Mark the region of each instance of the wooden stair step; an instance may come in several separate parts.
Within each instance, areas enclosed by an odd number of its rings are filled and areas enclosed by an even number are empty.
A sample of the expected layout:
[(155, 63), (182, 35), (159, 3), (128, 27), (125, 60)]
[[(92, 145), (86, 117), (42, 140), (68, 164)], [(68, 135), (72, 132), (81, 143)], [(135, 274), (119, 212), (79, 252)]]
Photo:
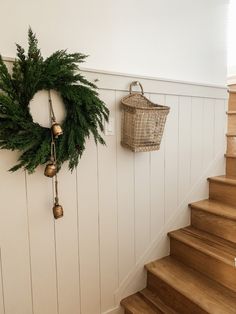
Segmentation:
[(185, 264), (200, 272), (230, 289), (236, 292), (236, 270), (235, 266), (236, 254), (236, 244), (223, 239), (203, 231), (190, 227), (177, 230), (169, 233), (170, 239), (170, 254)]
[(146, 288), (141, 291), (140, 292), (141, 295), (153, 305), (162, 313), (169, 314), (177, 314), (177, 312), (172, 309), (168, 306), (159, 298), (158, 294)]
[(196, 229), (192, 227), (188, 227), (167, 233), (171, 239), (174, 239), (182, 242), (189, 246), (194, 248), (203, 253), (220, 261), (233, 267), (235, 267), (236, 253), (236, 244), (233, 243), (213, 235), (203, 231)]
[(207, 232), (227, 240), (236, 243), (236, 207), (216, 200), (206, 199), (208, 200), (204, 200), (190, 204), (191, 210), (191, 225), (196, 228)]
[(218, 176), (216, 177), (208, 178), (209, 184), (209, 198), (211, 199), (220, 201), (231, 205), (236, 206), (236, 177), (234, 176)]
[(198, 209), (202, 211), (204, 211), (211, 214), (219, 216), (236, 221), (236, 207), (217, 201), (208, 199), (207, 199), (192, 203), (189, 206), (194, 209)]
[(148, 271), (148, 283), (147, 287), (152, 291), (156, 290), (160, 298), (173, 309), (182, 314), (196, 313), (200, 314), (204, 313), (217, 314), (227, 314), (236, 313), (236, 294), (228, 289), (222, 286), (198, 272), (187, 266), (170, 256), (169, 256), (159, 260), (148, 264), (146, 267)]
[(144, 299), (141, 293), (137, 292), (139, 293), (137, 293), (126, 298), (121, 301), (121, 305), (124, 307), (125, 311), (125, 313), (130, 314), (160, 314), (166, 313), (156, 308), (151, 304)]
[(209, 183), (210, 182), (213, 182), (220, 183), (225, 185), (236, 186), (236, 177), (232, 176), (233, 177), (227, 177), (224, 175), (220, 176), (212, 177), (208, 178)]

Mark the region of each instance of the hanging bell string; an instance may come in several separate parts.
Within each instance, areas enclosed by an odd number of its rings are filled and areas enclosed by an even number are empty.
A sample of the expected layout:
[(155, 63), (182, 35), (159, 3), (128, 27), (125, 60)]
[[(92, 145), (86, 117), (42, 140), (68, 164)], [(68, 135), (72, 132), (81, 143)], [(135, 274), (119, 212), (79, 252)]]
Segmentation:
[(51, 90), (48, 90), (49, 104), (50, 111), (51, 121), (51, 127), (53, 123), (54, 122), (56, 121), (54, 110), (52, 105)]
[(51, 92), (52, 91), (48, 90), (49, 104), (51, 120), (51, 129), (52, 133), (55, 138), (59, 138), (57, 137), (63, 134), (63, 132), (62, 128), (60, 124), (56, 122), (56, 119), (52, 103)]

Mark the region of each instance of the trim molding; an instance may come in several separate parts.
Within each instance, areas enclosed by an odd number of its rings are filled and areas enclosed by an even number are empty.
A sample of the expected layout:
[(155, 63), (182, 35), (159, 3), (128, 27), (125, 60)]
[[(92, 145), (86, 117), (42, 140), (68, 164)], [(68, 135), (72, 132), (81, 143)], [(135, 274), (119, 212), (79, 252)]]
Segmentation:
[[(222, 86), (211, 84), (198, 83), (159, 78), (144, 76), (128, 74), (119, 73), (85, 68), (81, 68), (82, 73), (86, 76), (88, 80), (95, 82), (99, 89), (104, 89), (124, 91), (128, 92), (130, 83), (133, 81), (139, 80), (144, 87), (146, 93), (175, 95), (182, 96), (189, 96), (207, 98), (224, 99), (228, 98), (226, 86)], [(4, 57), (3, 56), (3, 60), (10, 63), (14, 61), (14, 58)]]

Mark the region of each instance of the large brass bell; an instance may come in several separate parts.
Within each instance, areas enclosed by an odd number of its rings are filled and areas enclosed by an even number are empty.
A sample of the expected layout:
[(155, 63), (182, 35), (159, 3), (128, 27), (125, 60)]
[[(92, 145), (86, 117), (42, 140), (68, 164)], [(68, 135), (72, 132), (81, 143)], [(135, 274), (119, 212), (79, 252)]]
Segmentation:
[(55, 202), (54, 206), (53, 207), (53, 214), (55, 219), (57, 219), (63, 217), (63, 207), (57, 203)]
[(52, 126), (51, 127), (52, 132), (54, 137), (57, 138), (59, 138), (57, 137), (63, 134), (63, 131), (60, 124), (56, 122), (53, 122)]
[(53, 162), (49, 162), (46, 166), (44, 173), (44, 175), (51, 178), (55, 176), (57, 172), (57, 167), (55, 163)]

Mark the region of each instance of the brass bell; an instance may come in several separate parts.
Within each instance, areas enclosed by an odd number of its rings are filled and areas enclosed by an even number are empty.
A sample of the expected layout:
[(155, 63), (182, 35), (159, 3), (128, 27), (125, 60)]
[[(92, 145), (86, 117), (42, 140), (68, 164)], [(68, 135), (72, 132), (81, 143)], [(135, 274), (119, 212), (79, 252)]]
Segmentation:
[(60, 124), (56, 122), (55, 121), (52, 125), (51, 129), (54, 137), (57, 138), (59, 138), (57, 137), (63, 134), (63, 131)]
[(44, 175), (51, 178), (55, 176), (57, 172), (57, 167), (55, 163), (53, 162), (51, 162), (47, 164), (44, 172)]
[(53, 214), (55, 219), (57, 219), (63, 217), (63, 207), (57, 203), (55, 203), (53, 207)]

